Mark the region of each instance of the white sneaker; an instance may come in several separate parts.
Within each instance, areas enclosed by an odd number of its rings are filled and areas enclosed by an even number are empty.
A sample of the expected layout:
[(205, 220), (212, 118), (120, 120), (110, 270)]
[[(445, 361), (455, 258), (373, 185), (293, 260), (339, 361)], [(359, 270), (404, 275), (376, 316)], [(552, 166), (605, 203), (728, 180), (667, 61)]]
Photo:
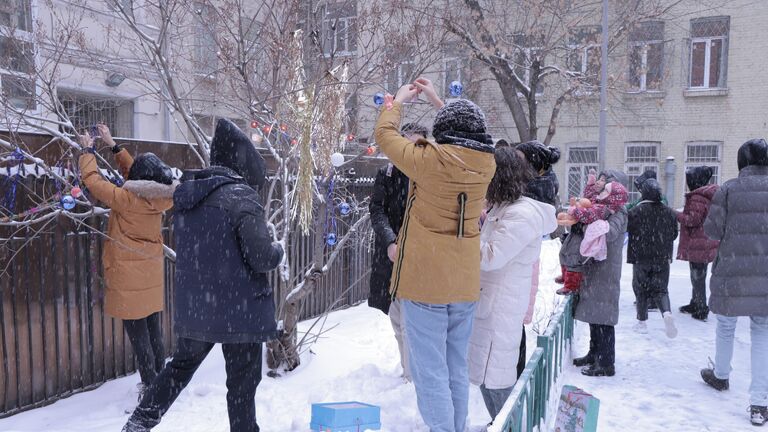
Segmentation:
[(668, 338), (673, 339), (677, 337), (678, 331), (675, 325), (674, 318), (671, 312), (665, 312), (663, 315), (665, 326), (665, 331)]
[(641, 334), (647, 334), (648, 332), (647, 326), (645, 321), (637, 321), (637, 323), (633, 326), (633, 330), (638, 333)]

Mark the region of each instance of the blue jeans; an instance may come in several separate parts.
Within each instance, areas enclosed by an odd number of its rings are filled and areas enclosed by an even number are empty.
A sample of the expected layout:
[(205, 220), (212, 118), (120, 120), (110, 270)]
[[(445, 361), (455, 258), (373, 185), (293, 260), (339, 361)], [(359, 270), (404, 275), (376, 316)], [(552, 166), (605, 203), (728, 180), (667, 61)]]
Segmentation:
[(431, 432), (463, 432), (468, 414), (469, 382), (467, 358), (468, 354), (468, 342), (472, 329), (473, 317), (476, 303), (430, 304), (402, 300), (411, 371), (416, 391), (418, 407), (423, 419)]
[[(768, 369), (764, 366), (768, 364), (768, 316), (761, 317), (757, 316), (751, 316), (751, 370), (750, 401), (751, 405), (768, 406)], [(714, 373), (718, 379), (727, 379), (731, 371), (731, 360), (733, 355), (734, 337), (738, 318), (717, 315), (715, 368)]]

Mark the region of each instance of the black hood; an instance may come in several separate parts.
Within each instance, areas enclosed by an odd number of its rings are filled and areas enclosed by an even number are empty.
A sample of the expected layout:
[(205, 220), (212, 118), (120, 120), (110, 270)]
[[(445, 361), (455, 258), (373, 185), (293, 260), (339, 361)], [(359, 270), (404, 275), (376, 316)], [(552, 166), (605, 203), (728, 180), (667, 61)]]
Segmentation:
[(266, 181), (266, 165), (263, 158), (253, 144), (250, 138), (233, 123), (226, 119), (219, 119), (216, 128), (211, 145), (211, 164), (228, 168), (245, 179), (246, 183), (258, 191), (262, 188)]
[(227, 184), (238, 183), (244, 183), (244, 179), (228, 168), (220, 167), (212, 167), (208, 169), (185, 171), (181, 179), (181, 183), (176, 189), (174, 195), (174, 208), (181, 210), (188, 210), (195, 207), (218, 188)]
[(653, 178), (649, 178), (640, 184), (640, 189), (642, 200), (649, 201), (658, 202), (662, 202), (662, 193), (661, 188), (657, 180)]
[(753, 139), (746, 142), (739, 148), (737, 158), (738, 168), (740, 170), (747, 166), (753, 165), (764, 166), (768, 165), (768, 145), (764, 139)]
[(129, 171), (128, 180), (146, 180), (168, 185), (172, 184), (173, 180), (173, 173), (169, 166), (164, 163), (161, 159), (152, 153), (143, 153), (136, 157)]
[(689, 189), (689, 191), (693, 191), (707, 185), (711, 179), (713, 175), (713, 168), (706, 166), (701, 166), (697, 167), (692, 167), (687, 169), (685, 174), (686, 178), (686, 183)]
[(525, 156), (526, 159), (533, 168), (539, 174), (550, 169), (551, 166), (559, 161), (560, 157), (560, 152), (558, 148), (554, 147), (549, 147), (536, 140), (535, 140), (517, 145), (516, 149), (521, 151)]
[(635, 188), (639, 191), (641, 190), (641, 186), (646, 180), (651, 179), (657, 179), (657, 173), (653, 170), (646, 170), (640, 175), (635, 178), (634, 183)]

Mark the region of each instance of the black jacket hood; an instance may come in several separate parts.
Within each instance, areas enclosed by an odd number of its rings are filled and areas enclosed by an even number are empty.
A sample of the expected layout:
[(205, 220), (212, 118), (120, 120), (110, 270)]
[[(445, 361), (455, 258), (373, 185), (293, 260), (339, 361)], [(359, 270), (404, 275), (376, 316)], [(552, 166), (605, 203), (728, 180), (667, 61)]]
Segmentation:
[(641, 183), (640, 188), (641, 196), (644, 201), (662, 202), (662, 193), (661, 188), (659, 184), (655, 178), (650, 178)]
[(636, 190), (641, 191), (641, 186), (646, 180), (651, 179), (657, 180), (657, 173), (653, 170), (645, 170), (641, 175), (637, 176), (633, 182)]
[(746, 142), (738, 149), (737, 160), (739, 170), (740, 170), (747, 166), (753, 165), (764, 166), (768, 165), (768, 145), (764, 139), (753, 139)]
[(219, 119), (216, 128), (211, 145), (211, 164), (228, 168), (232, 170), (238, 175), (245, 179), (246, 183), (258, 191), (262, 188), (266, 181), (266, 164), (263, 158), (252, 142), (250, 138), (233, 123), (226, 119)]

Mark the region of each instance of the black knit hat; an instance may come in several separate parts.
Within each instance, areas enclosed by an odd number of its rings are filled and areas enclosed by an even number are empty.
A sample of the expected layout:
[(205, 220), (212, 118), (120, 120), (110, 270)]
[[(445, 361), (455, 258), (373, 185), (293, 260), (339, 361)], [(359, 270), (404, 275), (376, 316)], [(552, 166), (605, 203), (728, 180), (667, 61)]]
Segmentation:
[(555, 147), (548, 147), (537, 140), (519, 144), (516, 148), (524, 154), (526, 159), (536, 172), (546, 171), (554, 164), (558, 162), (560, 158), (560, 150)]
[(477, 105), (470, 101), (465, 99), (459, 99), (448, 104), (441, 108), (436, 115), (434, 122), (432, 134), (438, 143), (444, 143), (445, 137), (455, 132), (461, 133), (478, 134), (486, 134), (486, 124), (484, 112)]
[(697, 167), (689, 167), (686, 171), (685, 175), (686, 179), (686, 183), (690, 191), (693, 191), (707, 185), (711, 179), (714, 173), (712, 168), (707, 166), (699, 166)]
[(768, 165), (768, 145), (764, 139), (751, 139), (743, 144), (738, 151), (737, 158), (738, 168), (740, 170), (747, 166), (753, 165), (764, 166)]
[(661, 188), (659, 184), (655, 178), (650, 178), (642, 182), (640, 186), (640, 190), (642, 199), (645, 200), (657, 202), (661, 202), (662, 198), (662, 193)]
[(216, 128), (211, 145), (211, 164), (229, 168), (245, 179), (248, 184), (257, 190), (262, 187), (266, 181), (266, 165), (264, 159), (255, 147), (249, 137), (244, 134), (235, 124), (226, 119), (219, 119)]
[(146, 180), (168, 185), (172, 184), (173, 180), (173, 173), (169, 166), (164, 163), (159, 157), (152, 153), (143, 153), (136, 157), (129, 171), (128, 180)]
[(652, 170), (645, 170), (641, 175), (637, 176), (633, 182), (636, 190), (641, 191), (641, 186), (646, 180), (651, 179), (656, 179), (657, 175), (656, 171)]

